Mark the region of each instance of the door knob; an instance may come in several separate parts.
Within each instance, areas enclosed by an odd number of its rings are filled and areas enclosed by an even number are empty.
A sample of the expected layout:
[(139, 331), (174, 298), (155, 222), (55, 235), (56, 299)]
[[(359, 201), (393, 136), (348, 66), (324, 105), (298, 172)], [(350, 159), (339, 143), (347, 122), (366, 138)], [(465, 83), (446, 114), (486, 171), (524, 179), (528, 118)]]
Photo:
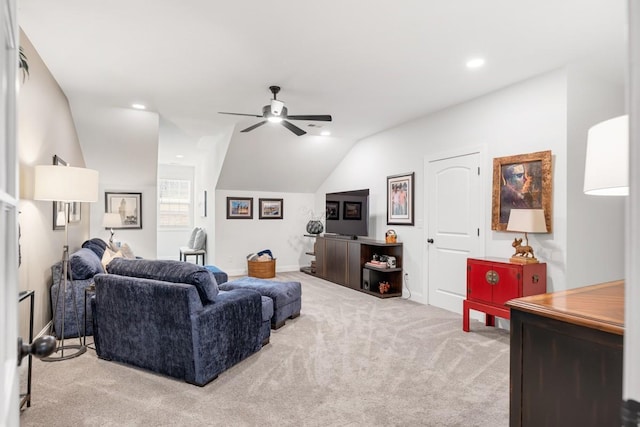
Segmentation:
[(21, 336), (18, 339), (18, 366), (20, 366), (23, 358), (30, 354), (38, 358), (46, 357), (54, 352), (56, 345), (56, 341), (54, 337), (46, 335), (35, 339), (31, 344), (23, 344)]
[(431, 244), (435, 243), (434, 242), (434, 239), (430, 238), (426, 240), (428, 241), (427, 242)]

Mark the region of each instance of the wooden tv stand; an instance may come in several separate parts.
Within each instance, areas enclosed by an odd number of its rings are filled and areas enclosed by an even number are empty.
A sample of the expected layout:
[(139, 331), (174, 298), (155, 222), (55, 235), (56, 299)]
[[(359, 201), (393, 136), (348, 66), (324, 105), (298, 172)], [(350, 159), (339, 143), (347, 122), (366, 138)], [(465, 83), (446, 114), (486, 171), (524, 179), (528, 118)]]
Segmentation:
[[(390, 243), (362, 238), (353, 239), (342, 236), (325, 235), (316, 237), (314, 253), (315, 257), (315, 274), (309, 268), (302, 268), (304, 272), (352, 289), (367, 293), (380, 298), (398, 297), (402, 295), (403, 276), (402, 271), (402, 256), (403, 248), (402, 243)], [(396, 268), (380, 268), (364, 265), (372, 259), (374, 254), (392, 256), (396, 257)], [(380, 293), (378, 283), (383, 281), (389, 283), (390, 287), (388, 292)]]

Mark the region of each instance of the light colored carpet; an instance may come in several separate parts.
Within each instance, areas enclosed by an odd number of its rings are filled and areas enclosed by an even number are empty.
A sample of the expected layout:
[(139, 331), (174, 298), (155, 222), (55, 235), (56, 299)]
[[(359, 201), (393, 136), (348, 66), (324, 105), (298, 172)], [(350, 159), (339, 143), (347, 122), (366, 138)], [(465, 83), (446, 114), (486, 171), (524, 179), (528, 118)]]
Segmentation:
[(277, 279), (302, 281), (302, 315), (272, 333), (271, 342), (259, 352), (235, 366), (204, 387), (199, 387), (117, 363), (99, 360), (92, 349), (76, 359), (51, 363), (34, 360), (32, 406), (21, 413), (22, 426), (64, 426), (75, 425), (98, 426), (336, 426), (508, 426), (509, 368), (509, 333), (472, 321), (470, 333), (463, 333), (461, 316), (436, 308), (397, 298), (383, 300), (300, 273), (278, 273)]

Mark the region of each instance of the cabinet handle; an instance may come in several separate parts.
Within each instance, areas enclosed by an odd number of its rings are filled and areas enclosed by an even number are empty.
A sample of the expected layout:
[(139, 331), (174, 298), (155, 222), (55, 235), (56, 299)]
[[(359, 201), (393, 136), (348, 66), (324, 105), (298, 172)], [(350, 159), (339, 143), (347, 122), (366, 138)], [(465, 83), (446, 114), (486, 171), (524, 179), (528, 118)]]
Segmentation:
[(497, 272), (493, 270), (489, 270), (485, 275), (486, 280), (489, 284), (494, 285), (498, 283), (499, 281), (499, 276)]
[(532, 282), (534, 283), (538, 283), (539, 281), (539, 275), (535, 274), (532, 277)]

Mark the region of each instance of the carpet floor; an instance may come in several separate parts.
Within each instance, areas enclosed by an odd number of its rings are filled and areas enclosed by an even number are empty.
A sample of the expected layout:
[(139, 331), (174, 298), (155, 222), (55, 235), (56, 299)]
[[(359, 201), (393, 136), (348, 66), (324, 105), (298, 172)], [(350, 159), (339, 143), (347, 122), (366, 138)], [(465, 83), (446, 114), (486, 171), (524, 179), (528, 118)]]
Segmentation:
[(228, 370), (203, 388), (122, 364), (99, 360), (92, 349), (75, 359), (51, 363), (33, 359), (32, 407), (23, 409), (20, 418), (22, 426), (409, 426), (508, 426), (509, 372), (509, 333), (472, 320), (470, 333), (463, 333), (461, 315), (399, 298), (381, 299), (297, 272), (278, 273), (276, 280), (298, 281), (302, 282), (302, 311), (300, 317), (287, 321), (285, 326), (272, 332), (271, 342), (260, 351)]

